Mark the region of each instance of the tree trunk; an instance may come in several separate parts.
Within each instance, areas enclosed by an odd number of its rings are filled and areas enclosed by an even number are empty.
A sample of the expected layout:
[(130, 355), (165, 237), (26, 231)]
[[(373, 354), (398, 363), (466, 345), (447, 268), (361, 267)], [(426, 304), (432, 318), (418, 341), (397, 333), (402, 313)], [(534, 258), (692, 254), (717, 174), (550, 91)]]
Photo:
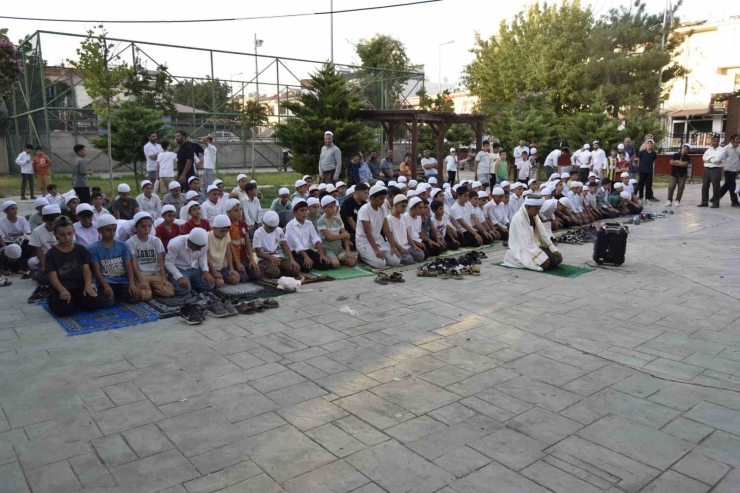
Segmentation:
[(251, 152), (251, 161), (252, 159), (251, 168), (251, 179), (254, 180), (256, 179), (256, 173), (255, 152), (254, 148), (255, 142), (254, 135), (255, 137), (255, 127), (252, 127), (251, 144), (252, 149)]
[(114, 191), (113, 172), (112, 147), (112, 133), (111, 126), (112, 128), (111, 117), (111, 105), (108, 101), (107, 110), (107, 145), (108, 149), (109, 171), (109, 178), (110, 196), (111, 198), (115, 197)]
[(138, 166), (138, 162), (134, 162), (133, 167), (134, 173), (135, 189), (137, 190), (137, 194), (140, 192), (139, 187), (140, 183), (139, 179)]

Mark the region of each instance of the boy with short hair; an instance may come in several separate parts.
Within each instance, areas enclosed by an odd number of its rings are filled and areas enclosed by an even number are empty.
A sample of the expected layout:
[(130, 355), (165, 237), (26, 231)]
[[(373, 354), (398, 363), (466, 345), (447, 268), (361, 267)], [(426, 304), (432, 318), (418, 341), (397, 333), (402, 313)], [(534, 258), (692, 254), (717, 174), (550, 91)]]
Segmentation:
[[(384, 203), (387, 196), (387, 191), (384, 185), (379, 182), (370, 189), (368, 202), (360, 208), (357, 218), (356, 244), (357, 250), (364, 262), (373, 268), (381, 269), (388, 265), (399, 265), (401, 255), (393, 242), (393, 236), (386, 219), (387, 213)], [(385, 234), (387, 241), (382, 237), (381, 233)]]
[(138, 196), (136, 200), (140, 207), (142, 212), (147, 212), (154, 218), (161, 217), (162, 201), (153, 191), (153, 186), (152, 182), (148, 180), (143, 180), (141, 184), (142, 193)]
[[(306, 181), (301, 179), (296, 181), (294, 185), (295, 191), (291, 197), (291, 202), (297, 198), (308, 199), (308, 193), (307, 193), (309, 186)], [(292, 202), (291, 204), (291, 211), (292, 209)]]
[[(395, 247), (400, 253), (400, 258), (401, 264), (406, 265), (414, 263), (417, 260), (424, 260), (424, 252), (420, 250), (417, 246), (413, 245), (409, 239), (408, 227), (410, 224), (410, 219), (405, 213), (409, 200), (402, 194), (398, 194), (393, 198), (392, 212), (386, 216), (386, 220), (390, 229)], [(417, 202), (418, 205), (421, 200), (417, 197), (413, 197)]]
[(427, 257), (434, 256), (438, 256), (446, 250), (446, 245), (443, 239), (439, 237), (436, 229), (432, 221), (432, 215), (430, 205), (429, 205), (433, 200), (428, 201), (422, 201), (421, 208), (421, 226), (419, 235), (425, 247)]
[(130, 185), (123, 183), (118, 185), (118, 191), (119, 197), (114, 201), (113, 208), (113, 214), (117, 220), (118, 219), (130, 220), (140, 211), (140, 207), (137, 201), (130, 196)]
[(261, 279), (262, 275), (253, 257), (252, 246), (250, 239), (250, 229), (247, 223), (243, 219), (243, 214), (240, 199), (228, 199), (224, 204), (224, 212), (231, 221), (230, 230), (230, 236), (235, 259), (241, 282), (246, 282), (250, 280), (257, 281)]
[(449, 219), (449, 215), (445, 211), (445, 206), (443, 202), (437, 201), (433, 201), (431, 205), (432, 215), (432, 226), (436, 229), (438, 238), (445, 243), (446, 250), (458, 250), (460, 246), (460, 242), (457, 236), (457, 230), (454, 228)]
[(529, 178), (530, 172), (532, 165), (529, 159), (529, 155), (528, 151), (522, 151), (521, 156), (521, 160), (517, 162), (517, 179), (521, 182), (526, 183)]
[(181, 229), (183, 234), (188, 234), (193, 228), (201, 228), (208, 232), (211, 230), (211, 225), (208, 220), (204, 219), (202, 216), (202, 211), (200, 206), (197, 202), (197, 200), (193, 200), (187, 204), (183, 210), (186, 211), (188, 219), (182, 227)]
[(90, 245), (89, 250), (92, 269), (98, 285), (102, 291), (102, 296), (108, 297), (107, 304), (112, 305), (113, 300), (117, 300), (130, 303), (135, 303), (141, 300), (141, 292), (134, 277), (131, 252), (126, 244), (114, 239), (117, 227), (117, 220), (112, 215), (104, 215), (96, 225), (101, 236), (100, 240)]
[(58, 191), (58, 186), (52, 183), (52, 184), (47, 185), (46, 189), (48, 193), (45, 197), (50, 204), (59, 206), (61, 208), (64, 204), (64, 199), (62, 195)]
[(260, 202), (257, 196), (258, 196), (259, 191), (256, 183), (250, 182), (245, 186), (246, 198), (241, 200), (241, 204), (243, 209), (244, 217), (245, 222), (249, 225), (250, 231), (253, 233), (261, 224), (263, 214)]
[(471, 208), (470, 218), (472, 222), (471, 224), (481, 237), (484, 245), (492, 244), (494, 237), (486, 227), (485, 216), (481, 222), (482, 211), (480, 210), (479, 203), (480, 200), (479, 193), (486, 193), (482, 191), (478, 192), (469, 191), (468, 193), (469, 197), (468, 202)]
[(111, 213), (104, 207), (103, 203), (104, 201), (102, 193), (98, 192), (93, 192), (91, 195), (91, 199), (93, 211), (93, 220), (96, 222), (102, 215), (107, 214)]
[(277, 279), (282, 276), (297, 276), (300, 272), (300, 265), (294, 260), (282, 229), (279, 225), (279, 217), (276, 211), (268, 211), (263, 218), (263, 225), (254, 233), (253, 245), (256, 254), (259, 259), (258, 267), (266, 279)]
[(334, 267), (325, 255), (321, 240), (317, 233), (313, 223), (308, 218), (308, 211), (309, 209), (307, 201), (297, 198), (293, 202), (294, 219), (289, 222), (286, 228), (286, 239), (291, 249), (293, 258), (301, 267), (301, 271), (308, 272), (313, 268), (321, 270), (327, 270)]
[(193, 291), (209, 292), (213, 290), (215, 281), (208, 268), (208, 233), (200, 228), (195, 228), (187, 235), (182, 235), (172, 239), (169, 244), (167, 253), (165, 257), (165, 264), (168, 274), (169, 282), (173, 285), (176, 295), (183, 296)]
[(134, 219), (134, 226), (136, 234), (125, 242), (133, 256), (132, 266), (137, 284), (141, 291), (141, 300), (147, 301), (156, 296), (165, 298), (175, 296), (174, 287), (167, 278), (167, 272), (164, 259), (166, 251), (160, 238), (151, 235), (153, 224), (152, 216), (145, 212), (139, 212)]
[(330, 196), (325, 196), (321, 201), (321, 203), (324, 213), (317, 221), (317, 227), (325, 254), (334, 268), (338, 268), (342, 262), (349, 267), (354, 267), (357, 262), (356, 258), (351, 252), (350, 241), (350, 234), (345, 231), (343, 222), (337, 215), (338, 209), (336, 199)]
[(357, 219), (360, 208), (367, 202), (369, 187), (366, 183), (358, 183), (354, 188), (354, 193), (345, 200), (340, 209), (340, 217), (345, 225), (345, 229), (350, 235), (350, 247), (355, 248), (355, 238), (357, 227)]
[(163, 222), (155, 228), (156, 236), (161, 240), (166, 253), (167, 251), (169, 242), (174, 238), (181, 235), (182, 233), (180, 226), (175, 221), (177, 212), (175, 206), (168, 204), (163, 206), (162, 213)]
[(157, 175), (156, 179), (159, 183), (159, 192), (166, 195), (170, 189), (171, 182), (175, 181), (175, 162), (177, 158), (177, 154), (168, 150), (170, 145), (168, 141), (163, 141), (161, 144), (163, 151), (157, 154)]
[(412, 197), (409, 201), (409, 206), (407, 211), (404, 215), (406, 231), (408, 240), (406, 245), (404, 245), (415, 262), (421, 261), (429, 257), (426, 245), (422, 239), (421, 234), (423, 218), (422, 217), (426, 201), (418, 197)]
[(450, 216), (455, 219), (458, 228), (458, 232), (462, 239), (465, 246), (476, 247), (484, 244), (484, 239), (475, 231), (472, 216), (473, 212), (472, 207), (469, 202), (469, 194), (467, 186), (460, 186), (457, 191), (458, 198), (456, 203), (452, 207), (450, 211)]
[(189, 191), (195, 191), (198, 195), (198, 201), (201, 205), (206, 199), (205, 195), (200, 191), (200, 184), (198, 176), (192, 176), (188, 178), (188, 185)]
[(185, 201), (185, 205), (180, 208), (179, 215), (179, 219), (185, 223), (189, 218), (189, 204), (199, 204), (199, 197), (198, 192), (190, 190), (184, 195)]
[(213, 229), (208, 234), (208, 261), (209, 269), (215, 280), (215, 288), (220, 288), (226, 283), (231, 285), (235, 285), (239, 283), (241, 278), (239, 272), (235, 268), (234, 252), (231, 246), (231, 239), (230, 234), (231, 222), (227, 215), (217, 215), (214, 219)]

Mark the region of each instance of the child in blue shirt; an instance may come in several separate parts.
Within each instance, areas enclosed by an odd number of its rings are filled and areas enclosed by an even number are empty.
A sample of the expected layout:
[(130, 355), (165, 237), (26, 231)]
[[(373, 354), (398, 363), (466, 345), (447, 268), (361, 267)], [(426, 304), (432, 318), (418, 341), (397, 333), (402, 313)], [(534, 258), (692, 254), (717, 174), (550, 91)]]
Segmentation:
[(110, 215), (102, 215), (98, 221), (97, 228), (101, 236), (100, 240), (95, 242), (89, 246), (91, 265), (100, 291), (107, 300), (107, 306), (111, 306), (115, 300), (129, 303), (135, 303), (141, 300), (141, 291), (135, 281), (132, 263), (132, 256), (130, 250), (126, 244), (114, 239), (117, 227), (117, 223), (114, 217)]

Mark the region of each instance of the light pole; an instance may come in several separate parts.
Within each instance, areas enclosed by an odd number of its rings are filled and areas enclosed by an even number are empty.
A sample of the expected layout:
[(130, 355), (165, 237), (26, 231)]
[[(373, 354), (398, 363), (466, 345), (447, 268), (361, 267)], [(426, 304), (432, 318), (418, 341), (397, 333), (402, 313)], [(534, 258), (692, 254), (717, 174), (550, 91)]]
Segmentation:
[(452, 40), (450, 41), (439, 44), (438, 49), (438, 60), (439, 64), (438, 71), (438, 82), (439, 86), (438, 90), (438, 94), (442, 94), (442, 78), (441, 74), (442, 70), (441, 53), (441, 50), (442, 46), (452, 44), (456, 41)]
[[(259, 73), (258, 66), (258, 62), (257, 49), (262, 46), (264, 40), (257, 39), (257, 36), (255, 32), (254, 38), (255, 60), (255, 72), (256, 92), (255, 102), (260, 105), (259, 85), (258, 78)], [(255, 179), (256, 172), (255, 153), (255, 148), (254, 150), (255, 142), (255, 127), (252, 127), (251, 158), (252, 161), (251, 170), (252, 179)]]
[(330, 55), (330, 59), (333, 65), (334, 60), (333, 41), (333, 0), (330, 0)]

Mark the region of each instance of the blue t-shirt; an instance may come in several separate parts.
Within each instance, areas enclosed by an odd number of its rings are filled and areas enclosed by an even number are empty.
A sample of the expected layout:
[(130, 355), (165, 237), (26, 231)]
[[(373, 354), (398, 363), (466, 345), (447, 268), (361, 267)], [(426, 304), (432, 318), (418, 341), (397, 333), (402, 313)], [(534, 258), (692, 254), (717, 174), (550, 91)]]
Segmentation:
[(132, 256), (130, 250), (126, 244), (122, 242), (114, 240), (114, 245), (107, 249), (100, 240), (91, 244), (88, 249), (89, 250), (91, 263), (99, 263), (102, 275), (109, 284), (128, 284), (129, 282), (126, 272), (125, 265), (125, 260), (131, 260)]

